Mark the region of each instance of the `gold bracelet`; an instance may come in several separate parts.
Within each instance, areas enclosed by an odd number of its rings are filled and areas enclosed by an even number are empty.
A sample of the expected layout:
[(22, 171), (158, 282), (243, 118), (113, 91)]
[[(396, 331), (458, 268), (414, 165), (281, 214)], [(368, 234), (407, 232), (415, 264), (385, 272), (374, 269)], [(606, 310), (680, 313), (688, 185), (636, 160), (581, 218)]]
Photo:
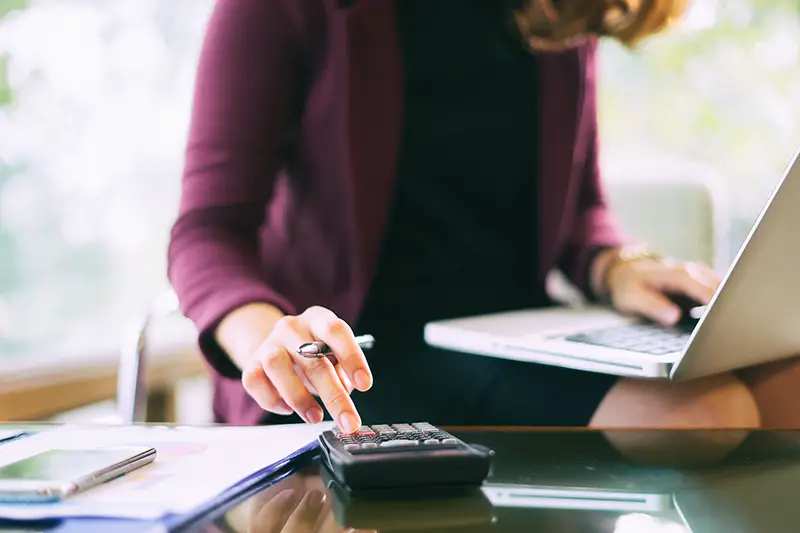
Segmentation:
[(624, 246), (618, 249), (614, 262), (627, 262), (643, 260), (664, 261), (664, 256), (654, 251), (647, 245), (636, 245), (634, 246)]
[(602, 280), (603, 291), (605, 295), (609, 295), (610, 280), (614, 272), (618, 267), (628, 263), (639, 261), (648, 261), (661, 262), (665, 261), (665, 257), (652, 250), (648, 245), (630, 245), (618, 248), (610, 260), (605, 270)]

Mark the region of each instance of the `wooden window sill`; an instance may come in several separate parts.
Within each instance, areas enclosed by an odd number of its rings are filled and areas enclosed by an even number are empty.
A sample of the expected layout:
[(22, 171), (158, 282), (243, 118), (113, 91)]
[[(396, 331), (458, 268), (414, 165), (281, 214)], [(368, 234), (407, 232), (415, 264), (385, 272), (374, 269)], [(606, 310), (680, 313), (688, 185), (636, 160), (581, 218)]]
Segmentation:
[[(119, 357), (117, 351), (85, 357), (58, 358), (54, 357), (0, 361), (0, 421), (34, 421), (43, 420), (74, 409), (116, 398)], [(164, 419), (151, 421), (168, 422), (171, 398), (177, 382), (205, 375), (207, 371), (201, 355), (195, 345), (189, 342), (174, 342), (160, 345), (148, 356), (146, 382), (151, 404), (149, 410), (154, 417)]]

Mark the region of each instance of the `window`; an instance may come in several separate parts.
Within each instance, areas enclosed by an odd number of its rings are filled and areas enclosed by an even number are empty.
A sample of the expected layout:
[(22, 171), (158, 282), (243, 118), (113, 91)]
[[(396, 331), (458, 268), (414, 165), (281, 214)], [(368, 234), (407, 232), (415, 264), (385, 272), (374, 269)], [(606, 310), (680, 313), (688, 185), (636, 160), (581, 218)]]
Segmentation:
[(127, 319), (166, 286), (165, 269), (167, 233), (175, 211), (196, 59), (212, 0), (27, 0), (0, 0), (0, 57), (4, 57), (0, 115), (0, 312), (0, 355), (83, 353), (116, 347)]
[(664, 167), (699, 168), (727, 194), (731, 221), (731, 252), (738, 249), (771, 191), (777, 183), (800, 143), (800, 72), (798, 68), (800, 29), (797, 3), (793, 0), (697, 0), (681, 28), (649, 41), (638, 51), (630, 52), (611, 42), (604, 43), (601, 54), (602, 62), (600, 117), (604, 162), (611, 172), (625, 172), (626, 166), (640, 169), (642, 179)]
[[(164, 288), (167, 233), (175, 211), (195, 65), (203, 30), (214, 0), (0, 0), (0, 352), (2, 356), (82, 353), (115, 347), (126, 319)], [(733, 216), (746, 231), (800, 141), (800, 71), (797, 66), (798, 22), (795, 3), (788, 0), (699, 0), (686, 26), (631, 53), (609, 42), (602, 46), (601, 123), (605, 164), (611, 168), (655, 168), (677, 158), (709, 168), (721, 179), (732, 200)]]

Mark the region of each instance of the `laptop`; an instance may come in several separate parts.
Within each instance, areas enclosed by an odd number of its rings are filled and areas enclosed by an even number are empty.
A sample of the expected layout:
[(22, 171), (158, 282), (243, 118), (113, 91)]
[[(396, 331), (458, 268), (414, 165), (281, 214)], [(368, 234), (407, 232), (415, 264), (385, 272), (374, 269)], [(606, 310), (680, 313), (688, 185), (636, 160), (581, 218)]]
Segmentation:
[(528, 310), (438, 321), (426, 324), (424, 334), (427, 344), (437, 347), (465, 353), (559, 366), (616, 375), (659, 379), (688, 380), (800, 355), (800, 283), (796, 277), (800, 271), (800, 160), (798, 151), (772, 193), (710, 303), (690, 327), (666, 328), (615, 312), (607, 307), (593, 306)]

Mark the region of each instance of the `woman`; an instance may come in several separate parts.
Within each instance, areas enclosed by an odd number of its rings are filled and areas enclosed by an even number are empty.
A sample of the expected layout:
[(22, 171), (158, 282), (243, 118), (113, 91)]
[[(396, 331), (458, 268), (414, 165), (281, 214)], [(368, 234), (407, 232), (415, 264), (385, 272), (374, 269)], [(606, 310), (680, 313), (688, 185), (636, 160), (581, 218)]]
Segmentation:
[[(362, 422), (426, 420), (435, 424), (608, 425), (758, 425), (758, 399), (738, 377), (723, 375), (679, 385), (627, 380), (599, 374), (450, 353), (425, 347), (421, 328), (428, 320), (551, 304), (544, 290), (546, 272), (559, 267), (592, 299), (607, 299), (622, 311), (673, 324), (679, 311), (663, 293), (681, 293), (706, 304), (720, 280), (703, 266), (675, 264), (625, 247), (606, 205), (598, 171), (594, 36), (608, 34), (629, 45), (667, 26), (683, 9), (681, 0), (653, 0), (627, 12), (628, 2), (455, 0), (218, 0), (208, 29), (199, 68), (180, 208), (170, 247), (170, 276), (186, 314), (198, 325), (200, 346), (215, 373), (215, 414), (219, 422), (243, 424), (323, 419), (323, 406), (345, 431), (354, 431)], [(340, 363), (299, 358), (295, 348), (314, 338), (331, 344)], [(374, 334), (379, 341), (368, 360), (354, 341), (353, 332)]]

